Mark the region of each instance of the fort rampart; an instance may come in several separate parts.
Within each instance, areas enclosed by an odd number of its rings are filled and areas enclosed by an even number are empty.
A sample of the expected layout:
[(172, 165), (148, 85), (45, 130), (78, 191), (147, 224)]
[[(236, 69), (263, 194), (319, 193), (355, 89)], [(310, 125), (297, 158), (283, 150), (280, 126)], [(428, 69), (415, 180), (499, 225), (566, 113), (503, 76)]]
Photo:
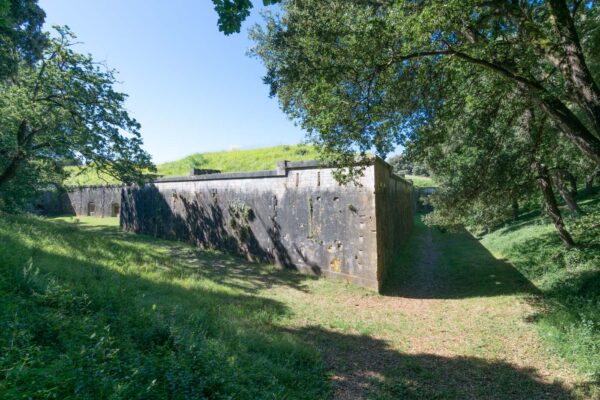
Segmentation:
[(159, 179), (143, 186), (115, 187), (89, 187), (70, 191), (64, 199), (75, 215), (113, 216), (118, 211), (122, 228), (129, 231), (147, 234), (162, 238), (185, 241), (204, 248), (217, 248), (237, 254), (251, 261), (274, 263), (313, 274), (337, 278), (381, 291), (388, 269), (392, 266), (412, 228), (415, 205), (415, 193), (411, 183), (393, 174), (389, 165), (376, 157), (356, 183), (342, 186), (333, 178), (333, 169), (320, 167), (315, 161), (293, 162), (279, 162), (276, 170), (235, 173), (195, 170), (202, 175)]

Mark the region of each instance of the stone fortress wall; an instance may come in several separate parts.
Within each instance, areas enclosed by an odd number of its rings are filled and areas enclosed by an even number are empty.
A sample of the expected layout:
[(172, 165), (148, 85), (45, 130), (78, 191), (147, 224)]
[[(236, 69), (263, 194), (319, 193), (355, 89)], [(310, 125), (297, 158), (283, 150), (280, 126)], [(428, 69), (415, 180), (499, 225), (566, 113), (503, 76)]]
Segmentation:
[(113, 216), (117, 203), (122, 228), (129, 231), (147, 234), (166, 239), (180, 240), (205, 248), (217, 248), (231, 252), (252, 261), (274, 263), (312, 274), (336, 278), (378, 290), (382, 289), (387, 275), (412, 227), (415, 207), (415, 192), (411, 183), (393, 174), (389, 165), (376, 157), (366, 168), (358, 183), (340, 186), (334, 178), (332, 169), (320, 167), (316, 161), (290, 162), (279, 162), (276, 170), (234, 173), (221, 173), (217, 171), (193, 170), (191, 176), (159, 179), (143, 186), (82, 188), (68, 193), (68, 201), (74, 215)]
[(121, 204), (122, 186), (113, 185), (115, 186), (94, 186), (74, 187), (70, 188), (66, 191), (46, 191), (30, 205), (30, 209), (35, 213), (46, 215), (68, 215), (106, 217), (119, 217)]

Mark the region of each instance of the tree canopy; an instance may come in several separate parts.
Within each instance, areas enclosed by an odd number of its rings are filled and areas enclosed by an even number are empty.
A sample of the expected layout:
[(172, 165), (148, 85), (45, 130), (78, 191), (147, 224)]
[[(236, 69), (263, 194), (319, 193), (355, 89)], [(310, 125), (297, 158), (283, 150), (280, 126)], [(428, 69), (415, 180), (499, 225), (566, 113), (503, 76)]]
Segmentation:
[[(139, 123), (128, 114), (124, 107), (126, 95), (115, 90), (114, 85), (116, 81), (114, 71), (94, 62), (91, 56), (79, 54), (73, 50), (74, 35), (66, 28), (57, 28), (57, 36), (46, 35), (46, 45), (41, 54), (41, 59), (31, 65), (23, 58), (19, 64), (15, 75), (0, 82), (0, 192), (5, 196), (18, 188), (21, 194), (24, 188), (40, 187), (40, 183), (61, 183), (58, 179), (48, 179), (48, 174), (35, 173), (42, 171), (56, 171), (60, 173), (64, 164), (75, 162), (84, 165), (90, 165), (127, 183), (142, 181), (145, 171), (153, 169), (149, 154), (143, 150)], [(27, 177), (28, 186), (23, 183), (23, 177)]]
[[(251, 0), (212, 0), (216, 11), (218, 15), (218, 24), (219, 30), (223, 32), (227, 35), (234, 33), (239, 33), (243, 22), (250, 14), (253, 4)], [(269, 5), (278, 3), (282, 0), (263, 0), (263, 5)]]
[[(266, 15), (266, 28), (257, 27), (251, 32), (256, 44), (252, 52), (263, 61), (267, 70), (265, 81), (279, 100), (283, 110), (304, 128), (334, 164), (347, 164), (357, 151), (364, 154), (373, 149), (383, 157), (399, 144), (404, 144), (427, 163), (434, 175), (445, 177), (446, 195), (439, 211), (464, 209), (474, 211), (477, 204), (490, 204), (482, 208), (487, 216), (531, 196), (534, 183), (540, 189), (537, 195), (549, 200), (548, 182), (571, 174), (569, 170), (589, 171), (600, 166), (600, 91), (598, 87), (600, 4), (596, 1), (561, 0), (513, 1), (452, 0), (448, 1), (290, 0), (282, 3), (282, 13)], [(457, 220), (446, 213), (446, 220)]]
[(46, 38), (42, 31), (42, 27), (45, 17), (45, 13), (39, 6), (36, 0), (0, 0), (0, 80), (14, 73), (18, 65), (23, 59), (29, 62), (33, 62), (40, 57), (45, 44)]
[(253, 53), (262, 59), (267, 69), (265, 80), (280, 100), (284, 110), (310, 132), (318, 132), (318, 137), (337, 151), (373, 148), (385, 154), (408, 133), (432, 118), (444, 100), (438, 93), (452, 79), (469, 79), (490, 72), (537, 104), (586, 157), (600, 164), (600, 91), (588, 63), (599, 56), (593, 53), (598, 23), (598, 3), (594, 1), (497, 1), (465, 0), (420, 2), (394, 1), (291, 0), (283, 4), (283, 14), (267, 17), (267, 29), (256, 28), (252, 35), (257, 43)]

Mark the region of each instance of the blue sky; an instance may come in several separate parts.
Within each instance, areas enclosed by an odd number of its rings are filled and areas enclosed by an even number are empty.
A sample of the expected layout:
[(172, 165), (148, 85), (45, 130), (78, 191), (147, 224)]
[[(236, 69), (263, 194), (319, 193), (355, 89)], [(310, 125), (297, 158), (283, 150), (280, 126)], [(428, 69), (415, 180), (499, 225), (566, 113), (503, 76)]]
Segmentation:
[(247, 32), (248, 27), (261, 20), (256, 8), (240, 34), (225, 36), (216, 27), (217, 17), (210, 0), (40, 0), (40, 4), (47, 14), (46, 28), (56, 24), (69, 26), (83, 43), (77, 50), (92, 54), (96, 60), (106, 62), (108, 66), (119, 71), (120, 90), (129, 94), (127, 109), (141, 124), (145, 146), (157, 163), (177, 159), (191, 153), (298, 143), (304, 140), (304, 133), (291, 122), (280, 110), (276, 100), (268, 98), (268, 87), (262, 83), (264, 69), (258, 60), (247, 57), (246, 52), (251, 45)]

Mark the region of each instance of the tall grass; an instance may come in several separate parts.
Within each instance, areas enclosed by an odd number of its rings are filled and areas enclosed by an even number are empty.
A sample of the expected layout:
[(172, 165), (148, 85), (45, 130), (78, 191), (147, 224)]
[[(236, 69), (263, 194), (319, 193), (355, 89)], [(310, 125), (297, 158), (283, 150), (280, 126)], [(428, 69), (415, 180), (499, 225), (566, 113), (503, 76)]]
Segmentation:
[[(207, 276), (201, 272), (235, 267), (243, 261), (214, 252), (198, 251), (192, 258), (173, 255), (174, 247), (152, 238), (121, 233), (116, 227), (96, 226), (93, 219), (53, 221), (32, 217), (0, 215), (0, 398), (110, 399), (202, 399), (225, 398), (248, 399), (310, 399), (326, 397), (329, 389), (318, 353), (299, 339), (275, 328), (275, 324), (290, 312), (284, 304), (255, 295), (234, 281)], [(262, 269), (271, 267), (255, 266), (259, 278)]]
[(581, 216), (567, 216), (566, 222), (580, 248), (565, 250), (548, 218), (538, 212), (533, 212), (521, 217), (519, 220), (483, 237), (482, 242), (495, 256), (507, 258), (512, 264), (541, 290), (544, 300), (538, 309), (537, 322), (542, 336), (550, 342), (557, 352), (570, 361), (592, 379), (600, 381), (600, 199), (597, 195), (580, 201), (585, 214)]

